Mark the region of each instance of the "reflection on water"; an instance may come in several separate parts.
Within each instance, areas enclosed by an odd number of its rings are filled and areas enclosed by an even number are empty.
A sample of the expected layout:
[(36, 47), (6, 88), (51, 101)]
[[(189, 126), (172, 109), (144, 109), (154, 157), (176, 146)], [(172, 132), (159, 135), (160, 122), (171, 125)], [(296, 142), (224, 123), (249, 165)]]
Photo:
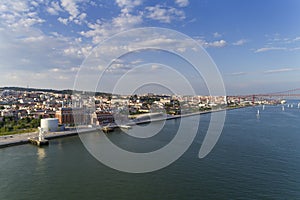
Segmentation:
[(38, 160), (42, 160), (46, 157), (46, 153), (44, 148), (39, 148), (38, 146), (37, 150)]

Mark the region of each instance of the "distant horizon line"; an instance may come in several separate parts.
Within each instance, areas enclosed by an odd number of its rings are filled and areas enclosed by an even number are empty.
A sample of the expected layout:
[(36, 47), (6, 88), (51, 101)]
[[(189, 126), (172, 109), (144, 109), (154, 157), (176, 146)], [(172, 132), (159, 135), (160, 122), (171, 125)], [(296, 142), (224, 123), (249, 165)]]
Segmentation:
[[(79, 92), (98, 93), (109, 95), (135, 95), (133, 94), (114, 94), (109, 92), (99, 91), (95, 91), (79, 90), (69, 89), (71, 88), (63, 89), (45, 88), (29, 87), (28, 85), (27, 87), (21, 86), (0, 86), (0, 89), (4, 90), (7, 89), (14, 89), (31, 90), (38, 91), (40, 90), (45, 92), (46, 91), (51, 92), (55, 91), (62, 92), (66, 91)], [(292, 89), (278, 92), (262, 93), (254, 93), (248, 94), (250, 93), (244, 94), (226, 94), (226, 96), (241, 96), (252, 95), (256, 95), (271, 94), (269, 95), (276, 94), (290, 92), (297, 91), (299, 90), (300, 92), (300, 88), (294, 88), (296, 89)], [(173, 95), (192, 96), (193, 95), (181, 94), (159, 94), (161, 95), (168, 95), (172, 96)], [(196, 95), (199, 96), (220, 96), (220, 95), (200, 94)], [(158, 94), (153, 92), (148, 92), (149, 93), (147, 94), (152, 93), (156, 95), (160, 95)], [(142, 93), (145, 94), (147, 93)]]

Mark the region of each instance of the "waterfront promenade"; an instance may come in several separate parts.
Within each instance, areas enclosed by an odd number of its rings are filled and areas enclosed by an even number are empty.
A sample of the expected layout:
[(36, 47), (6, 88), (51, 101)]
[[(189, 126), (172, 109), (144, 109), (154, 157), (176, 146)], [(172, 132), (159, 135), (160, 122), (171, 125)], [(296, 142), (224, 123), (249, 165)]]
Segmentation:
[[(32, 132), (30, 133), (14, 134), (12, 135), (0, 136), (0, 148), (2, 148), (16, 145), (25, 144), (29, 143), (29, 138), (33, 138), (38, 136), (38, 133), (36, 132)], [(52, 139), (64, 137), (77, 135), (79, 133), (87, 132), (96, 130), (95, 129), (95, 128), (82, 127), (84, 128), (79, 128), (78, 130), (75, 128), (71, 130), (56, 132), (49, 132), (45, 135), (45, 139), (51, 140)]]
[[(37, 132), (34, 132), (30, 133), (26, 133), (0, 136), (0, 148), (1, 148), (18, 145), (25, 144), (29, 143), (29, 138), (37, 137), (38, 133)], [(158, 121), (176, 119), (176, 118), (187, 117), (197, 115), (206, 114), (214, 112), (218, 112), (228, 110), (241, 108), (245, 108), (243, 107), (234, 107), (232, 108), (228, 108), (220, 109), (205, 111), (201, 111), (193, 113), (184, 114), (180, 115), (167, 116), (166, 118), (161, 118), (146, 120), (139, 121), (127, 123), (126, 125), (135, 126), (133, 125)], [(87, 126), (83, 126), (78, 128), (73, 128), (69, 130), (65, 131), (55, 132), (50, 132), (46, 133), (45, 138), (46, 139), (50, 140), (52, 139), (64, 137), (78, 135), (78, 133), (82, 133), (89, 132), (97, 130), (98, 129), (94, 127), (92, 128)]]

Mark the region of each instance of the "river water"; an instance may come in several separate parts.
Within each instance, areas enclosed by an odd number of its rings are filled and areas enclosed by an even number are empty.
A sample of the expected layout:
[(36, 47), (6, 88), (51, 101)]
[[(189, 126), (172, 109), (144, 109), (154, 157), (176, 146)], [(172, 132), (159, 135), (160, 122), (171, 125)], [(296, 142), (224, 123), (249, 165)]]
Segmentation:
[[(227, 111), (226, 121), (221, 137), (210, 154), (203, 159), (198, 159), (198, 153), (208, 126), (210, 114), (201, 115), (201, 119), (197, 135), (193, 143), (185, 154), (174, 163), (163, 169), (154, 172), (142, 174), (133, 174), (117, 171), (102, 164), (89, 154), (77, 136), (51, 140), (49, 147), (39, 148), (28, 144), (0, 149), (0, 199), (122, 199), (126, 200), (133, 199), (230, 199), (300, 199), (300, 111), (295, 104), (293, 108), (286, 108), (283, 112), (281, 106), (266, 106), (264, 111), (261, 106), (245, 108)], [(147, 143), (158, 148), (162, 146), (173, 138), (172, 132), (176, 132), (180, 120), (176, 119), (167, 121), (163, 130), (158, 136), (151, 137)], [(143, 147), (147, 146), (143, 139), (136, 140), (116, 131), (109, 135), (111, 140), (126, 149), (139, 149), (143, 152)], [(255, 115), (260, 108), (260, 114), (259, 118)], [(194, 117), (189, 117), (192, 121)], [(96, 135), (100, 133), (90, 133)]]

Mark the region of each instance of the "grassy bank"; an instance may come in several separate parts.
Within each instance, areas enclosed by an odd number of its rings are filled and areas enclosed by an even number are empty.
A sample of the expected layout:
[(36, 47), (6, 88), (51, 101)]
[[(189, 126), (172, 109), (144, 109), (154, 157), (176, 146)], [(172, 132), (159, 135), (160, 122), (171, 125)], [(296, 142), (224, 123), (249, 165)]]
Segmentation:
[(30, 128), (28, 129), (16, 130), (4, 132), (0, 132), (0, 136), (10, 135), (19, 134), (34, 132), (38, 131), (37, 130), (37, 128)]

